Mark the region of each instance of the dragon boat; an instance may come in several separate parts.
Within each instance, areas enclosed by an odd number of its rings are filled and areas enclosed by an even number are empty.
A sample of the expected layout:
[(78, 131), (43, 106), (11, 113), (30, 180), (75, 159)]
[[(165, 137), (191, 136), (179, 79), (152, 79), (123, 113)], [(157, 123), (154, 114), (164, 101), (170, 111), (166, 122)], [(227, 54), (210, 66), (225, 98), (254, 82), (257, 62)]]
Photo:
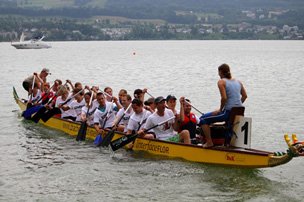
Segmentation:
[[(293, 133), (291, 140), (286, 133), (284, 137), (288, 147), (285, 152), (271, 152), (258, 150), (250, 148), (250, 143), (251, 119), (247, 117), (239, 117), (238, 122), (233, 129), (237, 137), (229, 147), (225, 146), (217, 146), (210, 148), (204, 148), (198, 145), (189, 145), (153, 139), (154, 140), (137, 137), (133, 143), (132, 149), (136, 152), (144, 152), (149, 154), (162, 156), (167, 158), (180, 159), (188, 161), (203, 163), (238, 167), (255, 168), (259, 168), (272, 167), (288, 163), (291, 160), (295, 157), (304, 156), (304, 142), (298, 141), (296, 135)], [(59, 130), (71, 136), (76, 137), (81, 124), (59, 118), (53, 117), (44, 123), (41, 119), (39, 122), (40, 123), (51, 128)], [(22, 111), (26, 111), (26, 103), (21, 99), (19, 97), (14, 87), (13, 90), (13, 95), (16, 102)], [(86, 138), (90, 140), (94, 140), (98, 134), (92, 126), (87, 128)], [(116, 131), (111, 141), (113, 141), (124, 136), (124, 134)]]

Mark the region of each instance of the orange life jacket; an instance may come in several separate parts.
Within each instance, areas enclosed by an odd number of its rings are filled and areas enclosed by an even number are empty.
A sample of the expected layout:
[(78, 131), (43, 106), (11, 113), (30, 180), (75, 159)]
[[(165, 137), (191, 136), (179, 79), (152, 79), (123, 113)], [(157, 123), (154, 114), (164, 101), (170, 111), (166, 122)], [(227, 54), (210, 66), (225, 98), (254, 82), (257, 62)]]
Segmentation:
[(184, 120), (181, 124), (180, 131), (178, 132), (182, 132), (181, 131), (186, 129), (187, 130), (188, 130), (190, 134), (190, 138), (192, 139), (196, 137), (196, 125), (197, 127), (196, 116), (192, 113), (191, 113), (188, 115), (184, 114)]

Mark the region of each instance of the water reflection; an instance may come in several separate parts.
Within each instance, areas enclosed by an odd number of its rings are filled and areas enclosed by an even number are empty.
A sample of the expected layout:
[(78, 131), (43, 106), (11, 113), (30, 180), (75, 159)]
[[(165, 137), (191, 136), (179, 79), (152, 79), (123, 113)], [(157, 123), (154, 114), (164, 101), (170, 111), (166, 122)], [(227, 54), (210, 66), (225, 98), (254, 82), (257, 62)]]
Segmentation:
[(54, 137), (54, 132), (42, 127), (34, 124), (27, 121), (22, 121), (21, 124), (24, 129), (19, 132), (19, 142), (20, 146), (24, 149), (24, 153), (19, 160), (25, 163), (25, 167), (29, 168), (34, 170), (38, 168), (44, 168), (55, 165), (61, 165), (65, 163), (66, 157), (62, 152), (63, 148), (59, 146), (56, 142), (52, 137)]
[[(153, 192), (164, 192), (161, 197), (165, 197), (168, 201), (174, 195), (173, 193), (183, 193), (182, 200), (192, 199), (196, 199), (216, 201), (239, 201), (260, 199), (266, 197), (267, 199), (271, 198), (277, 200), (289, 198), (293, 200), (297, 200), (296, 196), (290, 196), (284, 191), (295, 185), (288, 183), (283, 183), (271, 180), (265, 177), (262, 169), (250, 169), (227, 167), (210, 165), (180, 161), (147, 155), (143, 153), (128, 152), (122, 151), (119, 155), (115, 155), (114, 161), (121, 167), (132, 166), (132, 170), (128, 170), (124, 175), (124, 178), (128, 177), (133, 178), (141, 178), (148, 184), (153, 184)], [(153, 195), (154, 199), (158, 199), (159, 198)], [(133, 162), (135, 158), (138, 162)], [(155, 185), (159, 183), (159, 187)], [(172, 196), (169, 193), (172, 192)]]

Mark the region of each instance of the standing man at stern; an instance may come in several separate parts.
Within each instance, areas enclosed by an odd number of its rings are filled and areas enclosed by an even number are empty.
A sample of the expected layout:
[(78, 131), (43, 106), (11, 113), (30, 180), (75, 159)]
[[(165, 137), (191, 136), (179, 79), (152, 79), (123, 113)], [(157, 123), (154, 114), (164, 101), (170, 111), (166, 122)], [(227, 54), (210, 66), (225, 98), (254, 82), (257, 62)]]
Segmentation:
[(22, 84), (24, 89), (29, 92), (31, 89), (34, 77), (35, 77), (35, 82), (38, 86), (38, 88), (41, 88), (42, 85), (47, 82), (47, 76), (52, 73), (50, 73), (49, 69), (45, 68), (43, 68), (39, 74), (35, 72), (30, 76), (25, 79)]

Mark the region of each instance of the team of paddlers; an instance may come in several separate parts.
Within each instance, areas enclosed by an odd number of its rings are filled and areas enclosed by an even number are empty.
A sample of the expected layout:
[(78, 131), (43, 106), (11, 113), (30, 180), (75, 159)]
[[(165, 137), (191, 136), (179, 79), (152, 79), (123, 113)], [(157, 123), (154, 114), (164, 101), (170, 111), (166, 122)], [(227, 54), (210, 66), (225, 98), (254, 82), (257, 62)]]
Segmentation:
[[(40, 120), (45, 121), (54, 116), (71, 121), (79, 122), (86, 125), (94, 127), (97, 134), (105, 134), (109, 131), (118, 131), (123, 132), (127, 135), (136, 134), (141, 137), (190, 144), (195, 142), (199, 139), (198, 128), (201, 128), (205, 137), (205, 141), (202, 147), (211, 147), (214, 145), (211, 138), (209, 124), (220, 121), (227, 121), (231, 108), (237, 106), (241, 106), (247, 97), (246, 91), (241, 82), (232, 78), (230, 73), (230, 69), (227, 64), (223, 64), (218, 69), (220, 78), (218, 85), (221, 96), (220, 109), (216, 111), (204, 114), (200, 117), (191, 112), (193, 106), (190, 101), (184, 97), (179, 97), (180, 109), (176, 109), (176, 104), (177, 98), (173, 95), (153, 97), (146, 88), (133, 90), (133, 98), (125, 89), (121, 89), (118, 94), (118, 98), (114, 96), (111, 87), (107, 87), (101, 90), (96, 86), (84, 86), (79, 82), (73, 83), (69, 80), (63, 83), (60, 79), (56, 79), (52, 85), (47, 81), (47, 77), (50, 73), (48, 68), (43, 68), (40, 73), (34, 73), (23, 81), (24, 90), (28, 91), (27, 110), (23, 111), (23, 116), (36, 122)], [(145, 101), (145, 94), (149, 94), (149, 98)]]

